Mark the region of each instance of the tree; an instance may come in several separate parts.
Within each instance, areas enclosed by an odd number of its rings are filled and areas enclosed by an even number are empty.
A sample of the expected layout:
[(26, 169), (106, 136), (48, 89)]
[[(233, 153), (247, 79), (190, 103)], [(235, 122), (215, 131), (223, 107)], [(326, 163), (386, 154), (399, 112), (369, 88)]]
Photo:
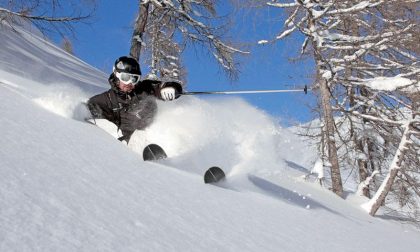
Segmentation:
[(165, 9), (152, 7), (151, 5), (149, 15), (149, 23), (145, 31), (145, 43), (150, 47), (145, 48), (148, 56), (145, 60), (151, 68), (151, 75), (156, 77), (159, 75), (161, 79), (173, 79), (184, 83), (186, 78), (186, 72), (181, 62), (181, 55), (186, 45), (180, 45), (175, 37), (177, 29), (177, 23), (172, 21), (174, 19), (169, 15), (167, 15), (167, 11)]
[(17, 24), (21, 24), (27, 22), (37, 27), (40, 31), (46, 35), (52, 33), (57, 33), (64, 38), (66, 34), (74, 35), (73, 30), (72, 23), (88, 19), (92, 14), (95, 8), (95, 0), (71, 0), (67, 1), (53, 0), (48, 0), (44, 1), (38, 0), (10, 0), (8, 1), (2, 1), (0, 8), (0, 21), (9, 23), (8, 24), (12, 27)]
[(74, 55), (73, 45), (72, 45), (71, 41), (67, 38), (63, 38), (63, 40), (61, 44), (62, 49), (68, 53)]
[[(173, 62), (174, 59), (179, 60), (182, 49), (189, 43), (193, 45), (202, 45), (211, 53), (222, 67), (230, 76), (235, 77), (237, 73), (237, 66), (235, 60), (235, 55), (247, 53), (236, 48), (229, 43), (225, 42), (226, 22), (217, 16), (216, 5), (216, 1), (212, 0), (195, 1), (191, 0), (141, 0), (139, 3), (139, 14), (136, 20), (135, 28), (133, 33), (132, 46), (130, 51), (131, 57), (140, 58), (140, 50), (145, 44), (148, 50), (154, 50), (150, 54), (154, 58), (150, 60), (154, 67), (166, 65), (167, 66), (177, 64)], [(177, 47), (179, 49), (172, 51), (167, 51), (171, 48)], [(157, 31), (157, 27), (160, 27), (158, 34), (151, 31)], [(178, 72), (185, 72), (181, 69), (177, 69)], [(222, 25), (216, 25), (216, 23), (222, 23)], [(147, 39), (150, 43), (144, 43)], [(165, 29), (165, 34), (161, 31)], [(157, 72), (161, 70), (153, 69)], [(164, 69), (169, 70), (166, 66)]]
[(142, 45), (144, 44), (143, 41), (143, 35), (145, 31), (147, 22), (149, 9), (150, 1), (145, 1), (139, 0), (139, 8), (138, 15), (135, 21), (134, 26), (131, 43), (130, 52), (130, 56), (138, 60), (139, 62), (141, 51)]
[[(373, 181), (371, 176), (384, 171), (390, 157), (397, 153), (407, 155), (408, 151), (403, 153), (390, 151), (401, 143), (403, 128), (402, 118), (406, 120), (411, 114), (403, 112), (415, 107), (409, 95), (414, 92), (400, 92), (402, 89), (418, 85), (419, 66), (418, 61), (418, 18), (415, 13), (419, 1), (405, 0), (384, 1), (380, 0), (349, 0), (345, 1), (321, 0), (293, 0), (288, 1), (272, 1), (265, 3), (271, 7), (282, 8), (287, 16), (284, 22), (284, 29), (273, 39), (264, 41), (259, 43), (277, 42), (299, 31), (304, 37), (301, 53), (311, 52), (316, 64), (317, 81), (315, 87), (319, 89), (322, 108), (323, 128), (322, 139), (328, 149), (329, 163), (331, 170), (332, 190), (338, 194), (342, 191), (339, 169), (340, 160), (349, 159), (357, 160), (361, 182), (364, 186), (364, 194), (369, 197), (369, 189), (365, 181)], [(367, 85), (381, 79), (385, 81), (403, 79), (407, 83), (396, 90), (379, 90)], [(406, 163), (401, 174), (416, 162)], [(350, 136), (343, 134), (350, 123)], [(415, 147), (411, 143), (408, 147), (411, 152)], [(340, 139), (340, 148), (337, 147), (336, 139)], [(368, 130), (371, 134), (365, 134)]]
[(295, 2), (289, 3), (280, 3), (277, 1), (268, 2), (267, 4), (272, 7), (288, 9), (288, 17), (284, 23), (285, 28), (272, 42), (283, 39), (296, 31), (300, 31), (305, 37), (301, 51), (305, 51), (308, 45), (311, 45), (316, 67), (316, 86), (319, 90), (322, 110), (322, 116), (324, 127), (321, 128), (325, 131), (322, 134), (327, 150), (328, 163), (331, 171), (332, 191), (342, 197), (343, 190), (336, 143), (335, 137), (335, 124), (331, 101), (334, 86), (333, 85), (331, 72), (328, 63), (325, 59), (330, 50), (323, 46), (323, 33), (328, 22), (322, 15), (326, 15), (321, 11), (325, 7), (316, 1), (308, 1), (296, 0)]
[[(416, 146), (415, 141), (411, 137), (413, 136), (417, 138), (417, 142), (419, 139), (420, 133), (419, 127), (420, 121), (415, 118), (406, 123), (402, 126), (404, 130), (398, 147), (389, 168), (389, 171), (377, 192), (371, 200), (362, 206), (369, 212), (370, 215), (375, 215), (377, 211), (384, 202), (386, 197), (392, 189), (393, 184), (396, 179), (399, 172), (401, 172), (406, 176), (407, 170), (403, 168), (403, 163), (407, 157), (406, 152), (410, 150), (410, 146)], [(418, 195), (419, 184), (417, 180), (413, 180), (414, 184), (414, 188), (417, 192)], [(419, 154), (415, 150), (414, 155)], [(417, 158), (417, 162), (415, 162), (418, 166), (418, 156)], [(418, 141), (417, 143), (417, 151), (418, 149)], [(407, 177), (412, 179), (412, 177)]]
[[(330, 45), (338, 55), (328, 60), (335, 70), (335, 82), (340, 83), (346, 90), (350, 90), (351, 96), (344, 96), (343, 101), (347, 100), (352, 102), (340, 102), (339, 110), (345, 112), (351, 121), (358, 122), (357, 136), (354, 143), (359, 152), (365, 152), (365, 159), (359, 159), (359, 171), (364, 195), (369, 196), (368, 180), (382, 172), (388, 172), (382, 184), (370, 202), (371, 209), (368, 210), (371, 215), (375, 214), (379, 207), (385, 203), (385, 198), (391, 190), (400, 191), (396, 198), (406, 197), (411, 190), (416, 195), (419, 190), (412, 185), (419, 184), (414, 181), (409, 185), (404, 178), (409, 177), (413, 178), (409, 173), (413, 172), (420, 165), (417, 158), (412, 158), (407, 163), (407, 157), (412, 155), (417, 146), (406, 139), (415, 137), (414, 131), (415, 127), (409, 125), (416, 124), (415, 100), (411, 97), (417, 93), (419, 67), (416, 54), (420, 51), (415, 49), (418, 19), (414, 17), (415, 7), (413, 1), (376, 1), (364, 2), (364, 9), (361, 4), (357, 5), (357, 1), (353, 1), (353, 6), (347, 6), (347, 10), (353, 10), (346, 14), (356, 28), (350, 29), (354, 32), (343, 37), (335, 36), (335, 43)], [(395, 88), (390, 89), (379, 87), (390, 80)], [(400, 185), (399, 190), (393, 186), (394, 182)], [(396, 85), (401, 81), (405, 81), (405, 85)], [(370, 135), (365, 134), (366, 128), (370, 130)], [(407, 90), (410, 86), (415, 88), (411, 91)], [(381, 84), (375, 87), (372, 83)], [(371, 170), (366, 170), (369, 165)], [(412, 122), (406, 125), (406, 121)], [(376, 151), (376, 155), (371, 154)]]

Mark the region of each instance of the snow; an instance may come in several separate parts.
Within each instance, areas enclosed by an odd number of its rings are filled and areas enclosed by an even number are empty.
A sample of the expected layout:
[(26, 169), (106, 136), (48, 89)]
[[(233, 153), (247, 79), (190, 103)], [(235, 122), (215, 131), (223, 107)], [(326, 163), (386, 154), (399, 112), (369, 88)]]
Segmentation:
[[(116, 127), (107, 121), (98, 121), (98, 127), (82, 121), (87, 112), (80, 104), (89, 97), (107, 89), (107, 74), (101, 72), (34, 35), (19, 29), (20, 35), (4, 27), (0, 32), (0, 112), (2, 137), (0, 143), (0, 251), (416, 251), (420, 245), (419, 232), (410, 226), (368, 216), (353, 200), (343, 200), (318, 184), (301, 180), (302, 175), (308, 172), (318, 158), (315, 149), (286, 129), (281, 127), (269, 115), (238, 98), (199, 99), (185, 96), (174, 102), (159, 103), (159, 113), (154, 123), (144, 132), (136, 132), (128, 146), (116, 140)], [(168, 151), (169, 159), (158, 163), (143, 162), (140, 154), (143, 146), (151, 142), (161, 144)], [(203, 183), (203, 171), (213, 165), (221, 166), (227, 174), (227, 180), (220, 185), (207, 185)]]
[(402, 77), (398, 76), (394, 76), (396, 77), (377, 77), (373, 79), (366, 82), (365, 85), (375, 90), (390, 91), (394, 91), (397, 89), (405, 88), (407, 87), (406, 91), (410, 90), (412, 90), (408, 92), (420, 92), (420, 84), (419, 82), (415, 83), (415, 82), (409, 79)]
[(323, 70), (322, 74), (322, 78), (327, 79), (327, 80), (332, 78), (333, 75), (331, 71), (327, 70)]
[(323, 179), (324, 177), (324, 165), (322, 159), (319, 158), (315, 163), (311, 171), (313, 173), (317, 174), (318, 179)]

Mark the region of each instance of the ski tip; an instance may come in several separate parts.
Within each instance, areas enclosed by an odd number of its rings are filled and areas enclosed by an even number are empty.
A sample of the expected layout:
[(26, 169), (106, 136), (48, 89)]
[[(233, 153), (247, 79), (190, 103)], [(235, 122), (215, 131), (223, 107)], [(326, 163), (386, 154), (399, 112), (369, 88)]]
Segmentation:
[(143, 160), (146, 161), (154, 161), (167, 158), (167, 156), (165, 152), (159, 145), (155, 144), (151, 144), (147, 146), (146, 146), (143, 151)]
[(224, 179), (225, 178), (225, 174), (223, 170), (220, 168), (215, 166), (210, 168), (205, 172), (204, 177), (204, 181), (206, 184), (211, 183), (216, 183)]

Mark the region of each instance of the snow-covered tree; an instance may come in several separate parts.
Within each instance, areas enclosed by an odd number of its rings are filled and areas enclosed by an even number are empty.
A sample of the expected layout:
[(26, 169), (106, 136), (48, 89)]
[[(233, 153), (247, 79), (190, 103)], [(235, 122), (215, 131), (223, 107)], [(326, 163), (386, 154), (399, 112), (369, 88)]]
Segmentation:
[[(415, 13), (419, 1), (413, 0), (345, 0), (341, 1), (325, 0), (293, 0), (288, 1), (269, 1), (268, 6), (284, 9), (287, 17), (284, 23), (284, 29), (270, 42), (275, 42), (284, 38), (297, 31), (304, 35), (301, 52), (312, 52), (317, 68), (317, 79), (315, 87), (319, 89), (322, 103), (325, 139), (330, 161), (333, 187), (333, 191), (340, 192), (340, 185), (337, 153), (335, 143), (337, 138), (342, 142), (348, 157), (357, 159), (362, 182), (371, 181), (373, 174), (395, 170), (402, 171), (396, 174), (401, 174), (417, 165), (418, 161), (405, 162), (408, 153), (415, 152), (418, 142), (402, 140), (415, 135), (418, 128), (418, 107), (414, 103), (419, 91), (418, 36), (419, 32), (418, 19)], [(350, 134), (343, 137), (338, 126), (351, 124)], [(402, 141), (407, 151), (398, 151)], [(385, 197), (375, 197), (381, 205)], [(393, 88), (383, 88), (386, 82)], [(348, 123), (338, 123), (348, 119)], [(339, 111), (343, 117), (337, 117)], [(352, 149), (357, 150), (348, 155)], [(365, 195), (369, 195), (365, 187)], [(393, 179), (387, 181), (392, 183)]]
[[(326, 29), (330, 25), (326, 7), (333, 4), (334, 1), (309, 1), (297, 0), (293, 2), (283, 1), (273, 1), (266, 3), (271, 7), (287, 9), (288, 17), (284, 23), (284, 30), (279, 33), (280, 34), (270, 41), (275, 42), (284, 38), (296, 31), (300, 31), (305, 37), (302, 48), (303, 53), (306, 50), (308, 45), (311, 45), (316, 67), (316, 87), (319, 91), (322, 110), (323, 129), (322, 138), (325, 142), (326, 151), (328, 159), (327, 162), (331, 171), (332, 191), (342, 197), (343, 190), (337, 150), (336, 139), (335, 126), (331, 101), (332, 88), (334, 88), (332, 80), (333, 76), (327, 61), (325, 59), (330, 50), (325, 47), (323, 42)], [(260, 41), (260, 44), (270, 42), (268, 40), (264, 41)]]
[[(348, 119), (355, 123), (353, 147), (358, 151), (353, 156), (363, 157), (358, 159), (359, 174), (363, 187), (365, 197), (370, 195), (368, 184), (363, 182), (370, 180), (374, 174), (379, 172), (388, 173), (379, 190), (372, 200), (376, 201), (369, 212), (373, 215), (384, 202), (385, 196), (391, 191), (394, 180), (403, 188), (397, 198), (406, 196), (405, 192), (411, 191), (416, 195), (415, 183), (409, 185), (402, 179), (398, 179), (399, 174), (403, 179), (405, 171), (419, 166), (418, 158), (413, 159), (409, 162), (403, 162), (417, 146), (406, 141), (406, 137), (415, 137), (413, 133), (417, 119), (413, 95), (419, 92), (418, 79), (419, 74), (418, 53), (418, 45), (416, 51), (416, 35), (419, 31), (418, 20), (415, 16), (415, 1), (354, 1), (354, 6), (348, 9), (360, 9), (346, 14), (347, 25), (343, 21), (344, 27), (337, 26), (337, 30), (348, 31), (341, 36), (333, 36), (336, 43), (330, 45), (335, 55), (328, 60), (334, 72), (334, 82), (342, 86), (346, 92), (337, 104), (341, 104), (338, 109), (347, 113)], [(408, 151), (400, 151), (403, 141)], [(395, 162), (400, 163), (397, 170)], [(406, 126), (407, 121), (411, 122)]]
[[(415, 43), (416, 25), (413, 3), (408, 1), (387, 1), (373, 8), (367, 8), (362, 11), (349, 14), (347, 18), (349, 22), (344, 26), (348, 36), (354, 41), (341, 42), (348, 50), (337, 48), (342, 58), (347, 59), (347, 63), (341, 59), (334, 59), (343, 70), (336, 73), (337, 82), (344, 86), (345, 92), (340, 110), (347, 112), (356, 110), (358, 114), (374, 116), (380, 118), (387, 117), (393, 120), (400, 117), (401, 111), (410, 110), (412, 101), (406, 93), (386, 90), (378, 91), (363, 83), (370, 82), (379, 76), (377, 83), (385, 83), (385, 77), (402, 76), (409, 78), (405, 82), (409, 85), (415, 85), (416, 75), (418, 75), (418, 64), (415, 59), (418, 52), (413, 45), (419, 43)], [(369, 184), (365, 181), (381, 181), (372, 179), (372, 174), (376, 174), (380, 171), (386, 171), (388, 164), (395, 152), (389, 150), (398, 146), (399, 140), (391, 137), (395, 132), (395, 125), (382, 124), (350, 113), (346, 115), (353, 128), (352, 132), (353, 142), (348, 143), (356, 150), (355, 154), (348, 157), (356, 157), (360, 180), (363, 185), (363, 195), (370, 197), (370, 191)], [(400, 78), (393, 78), (390, 86), (397, 84)]]
[(166, 14), (168, 13), (163, 9), (152, 6), (149, 15), (148, 13), (149, 24), (146, 28), (145, 33), (145, 43), (150, 46), (145, 48), (148, 53), (148, 57), (144, 58), (149, 64), (152, 76), (158, 76), (164, 79), (174, 79), (185, 83), (186, 76), (184, 68), (181, 62), (181, 54), (185, 46), (179, 44), (175, 37), (177, 28), (175, 22), (172, 22), (172, 17)]
[[(230, 43), (226, 41), (227, 22), (217, 15), (216, 6), (217, 1), (213, 0), (205, 0), (201, 1), (189, 0), (141, 0), (139, 3), (139, 14), (137, 18), (133, 35), (132, 45), (130, 53), (134, 58), (139, 58), (140, 48), (145, 45), (151, 50), (155, 51), (151, 55), (158, 58), (151, 59), (155, 67), (157, 62), (162, 65), (174, 64), (173, 60), (177, 58), (178, 61), (180, 55), (173, 55), (177, 50), (181, 50), (185, 44), (200, 45), (206, 47), (225, 71), (233, 77), (237, 74), (237, 67), (234, 55), (247, 53), (236, 48)], [(156, 27), (165, 28), (160, 30), (160, 34), (150, 33), (152, 30), (156, 30)], [(166, 43), (157, 43), (158, 36), (160, 40), (165, 36)], [(175, 50), (167, 51), (168, 46), (174, 46), (179, 48)], [(145, 43), (147, 35), (149, 41), (154, 41), (155, 43), (149, 44)], [(179, 68), (178, 72), (183, 72)]]

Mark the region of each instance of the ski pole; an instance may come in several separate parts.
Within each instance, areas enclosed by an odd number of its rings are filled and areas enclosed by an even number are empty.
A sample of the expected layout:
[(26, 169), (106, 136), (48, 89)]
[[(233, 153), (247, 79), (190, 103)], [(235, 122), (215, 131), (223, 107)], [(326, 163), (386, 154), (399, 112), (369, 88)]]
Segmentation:
[(303, 89), (294, 89), (274, 90), (252, 90), (232, 91), (206, 91), (188, 92), (184, 92), (180, 95), (197, 95), (216, 94), (247, 94), (266, 93), (276, 93), (295, 92), (301, 92), (303, 91), (306, 95), (308, 91), (308, 89), (306, 85), (305, 86)]

